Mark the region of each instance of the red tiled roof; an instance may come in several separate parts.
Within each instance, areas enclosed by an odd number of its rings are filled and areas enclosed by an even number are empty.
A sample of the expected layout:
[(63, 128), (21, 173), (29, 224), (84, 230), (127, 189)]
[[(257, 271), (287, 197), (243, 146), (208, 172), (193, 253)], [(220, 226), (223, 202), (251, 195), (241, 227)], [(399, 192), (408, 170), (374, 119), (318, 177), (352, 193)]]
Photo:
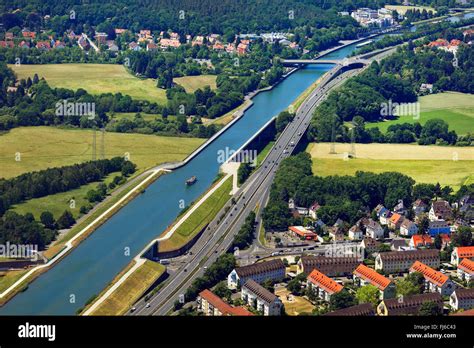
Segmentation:
[(224, 315), (248, 316), (254, 315), (243, 307), (233, 307), (225, 302), (219, 297), (209, 290), (205, 289), (198, 295), (204, 299), (215, 308), (216, 308)]
[(424, 246), (424, 245), (429, 244), (433, 244), (433, 238), (428, 235), (414, 235), (412, 236), (413, 244), (416, 247), (420, 244)]
[(396, 213), (394, 213), (390, 218), (390, 222), (391, 222), (395, 224), (397, 224), (402, 217), (400, 214)]
[(376, 287), (381, 290), (385, 290), (385, 289), (391, 282), (390, 280), (377, 272), (375, 270), (368, 267), (363, 264), (360, 264), (353, 273), (358, 277), (361, 278), (369, 282)]
[(307, 278), (310, 282), (323, 289), (330, 294), (332, 294), (340, 292), (343, 288), (344, 287), (333, 280), (322, 273), (315, 269), (309, 274)]
[(459, 269), (460, 269), (469, 274), (474, 275), (474, 262), (467, 258), (465, 258), (459, 263), (458, 268)]
[(442, 273), (437, 271), (430, 267), (418, 261), (417, 261), (411, 266), (410, 271), (413, 272), (418, 272), (422, 273), (425, 278), (426, 279), (430, 282), (435, 284), (438, 286), (442, 286), (449, 279), (448, 276)]
[(466, 247), (457, 247), (456, 251), (459, 258), (470, 258), (474, 257), (474, 246), (468, 246)]

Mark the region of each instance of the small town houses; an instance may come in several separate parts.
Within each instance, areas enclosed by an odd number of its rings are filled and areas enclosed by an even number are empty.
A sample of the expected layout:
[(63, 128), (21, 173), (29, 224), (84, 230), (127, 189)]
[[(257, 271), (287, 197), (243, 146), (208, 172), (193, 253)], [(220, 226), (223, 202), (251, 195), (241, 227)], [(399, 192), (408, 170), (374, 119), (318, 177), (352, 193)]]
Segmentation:
[(464, 258), (458, 265), (457, 272), (458, 278), (468, 283), (472, 281), (474, 281), (474, 261), (473, 261), (468, 258)]
[(260, 312), (265, 316), (277, 316), (281, 314), (283, 305), (280, 299), (275, 295), (269, 291), (253, 280), (249, 278), (242, 287), (241, 294), (241, 298), (244, 303)]
[(356, 269), (353, 276), (355, 286), (364, 286), (370, 284), (376, 287), (380, 292), (380, 299), (386, 299), (395, 297), (396, 292), (395, 285), (391, 280), (378, 273), (373, 269), (368, 267), (361, 263)]
[(228, 275), (227, 280), (227, 284), (229, 289), (235, 289), (243, 285), (250, 279), (258, 283), (261, 283), (267, 280), (276, 281), (282, 280), (285, 276), (286, 270), (284, 263), (281, 259), (275, 259), (270, 261), (262, 262), (236, 268)]
[(451, 263), (456, 266), (464, 259), (474, 260), (474, 246), (468, 246), (464, 247), (455, 247), (451, 255)]
[(429, 292), (437, 292), (444, 296), (452, 295), (451, 294), (455, 289), (455, 285), (452, 280), (450, 280), (448, 276), (422, 263), (422, 262), (417, 261), (410, 267), (410, 273), (414, 272), (418, 272), (423, 274), (425, 281), (425, 289)]
[(307, 287), (310, 292), (315, 296), (320, 299), (326, 301), (330, 301), (331, 296), (343, 290), (343, 286), (339, 284), (324, 274), (315, 269), (313, 269), (307, 278)]
[(427, 250), (415, 250), (399, 251), (383, 252), (378, 254), (375, 260), (375, 269), (388, 274), (404, 272), (408, 271), (413, 264), (417, 261), (422, 262), (430, 267), (437, 268), (440, 266), (440, 259), (439, 250), (433, 249)]

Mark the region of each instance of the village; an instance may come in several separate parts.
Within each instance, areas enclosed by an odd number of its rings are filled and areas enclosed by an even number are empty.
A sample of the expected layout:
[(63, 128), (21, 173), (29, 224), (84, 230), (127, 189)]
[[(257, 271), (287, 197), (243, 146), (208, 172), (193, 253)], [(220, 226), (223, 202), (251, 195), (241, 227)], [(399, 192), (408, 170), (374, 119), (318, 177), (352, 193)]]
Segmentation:
[[(469, 246), (472, 235), (474, 201), (469, 195), (452, 204), (440, 198), (428, 203), (419, 198), (408, 208), (401, 201), (389, 210), (381, 204), (375, 208), (369, 217), (361, 219), (352, 226), (339, 219), (333, 226), (327, 226), (316, 216), (320, 205), (316, 202), (308, 208), (295, 206), (292, 199), (288, 204), (294, 215), (304, 216), (309, 226), (290, 226), (286, 232), (274, 233), (273, 239), (277, 239), (279, 251), (252, 264), (237, 267), (227, 276), (227, 280), (210, 289), (201, 291), (196, 301), (185, 305), (186, 309), (208, 316), (247, 315), (326, 315), (349, 316), (434, 315), (474, 315), (474, 246)], [(467, 246), (462, 246), (462, 238), (468, 239)], [(306, 251), (298, 253), (301, 248)]]

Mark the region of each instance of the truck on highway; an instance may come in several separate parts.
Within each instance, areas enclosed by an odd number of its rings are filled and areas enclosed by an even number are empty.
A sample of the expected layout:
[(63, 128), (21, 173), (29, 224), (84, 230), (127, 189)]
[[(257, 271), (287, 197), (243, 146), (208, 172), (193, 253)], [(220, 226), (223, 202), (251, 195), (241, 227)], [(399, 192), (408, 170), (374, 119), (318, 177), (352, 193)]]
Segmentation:
[(163, 265), (167, 265), (170, 264), (170, 260), (168, 259), (161, 259), (160, 258), (159, 263)]

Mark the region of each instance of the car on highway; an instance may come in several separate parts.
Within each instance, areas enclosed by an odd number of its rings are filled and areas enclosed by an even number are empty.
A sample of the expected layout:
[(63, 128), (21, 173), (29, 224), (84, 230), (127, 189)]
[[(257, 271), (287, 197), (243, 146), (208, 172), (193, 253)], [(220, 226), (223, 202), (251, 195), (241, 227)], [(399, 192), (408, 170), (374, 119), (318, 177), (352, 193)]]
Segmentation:
[(147, 303), (145, 307), (148, 308), (150, 308), (151, 304), (149, 303)]

